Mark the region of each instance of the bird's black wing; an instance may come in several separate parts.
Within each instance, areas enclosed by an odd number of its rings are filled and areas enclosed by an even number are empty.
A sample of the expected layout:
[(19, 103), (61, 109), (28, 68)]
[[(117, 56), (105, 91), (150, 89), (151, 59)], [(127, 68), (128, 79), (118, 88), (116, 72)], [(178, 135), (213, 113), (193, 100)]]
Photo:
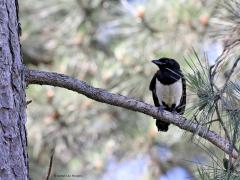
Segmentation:
[(153, 91), (152, 92), (152, 95), (155, 106), (159, 107), (160, 106), (156, 93), (156, 82), (157, 74), (156, 72), (152, 79), (150, 83), (149, 90)]
[[(156, 107), (160, 107), (160, 104), (157, 97), (156, 90), (156, 80), (158, 73), (157, 71), (153, 77), (150, 83), (149, 89), (152, 91), (153, 100)], [(164, 131), (164, 132), (168, 131), (168, 129), (169, 123), (164, 122), (158, 119), (156, 119), (156, 125), (158, 129), (158, 131)]]
[(184, 76), (181, 72), (182, 80), (182, 96), (180, 102), (180, 103), (176, 109), (179, 114), (183, 115), (185, 110), (186, 102), (186, 81)]
[(156, 81), (157, 73), (155, 73), (150, 83), (149, 90), (153, 91), (155, 89)]

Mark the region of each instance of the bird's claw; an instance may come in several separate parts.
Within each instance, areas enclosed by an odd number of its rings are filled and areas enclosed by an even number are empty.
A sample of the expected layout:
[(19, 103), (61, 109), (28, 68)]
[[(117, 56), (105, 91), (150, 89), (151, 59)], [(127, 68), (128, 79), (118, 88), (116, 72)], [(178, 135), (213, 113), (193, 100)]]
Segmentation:
[(164, 106), (160, 106), (159, 105), (158, 110), (161, 114), (162, 116), (164, 111)]
[(171, 111), (174, 116), (178, 114), (178, 111), (177, 113), (176, 108), (173, 108), (175, 109), (171, 109), (173, 110)]

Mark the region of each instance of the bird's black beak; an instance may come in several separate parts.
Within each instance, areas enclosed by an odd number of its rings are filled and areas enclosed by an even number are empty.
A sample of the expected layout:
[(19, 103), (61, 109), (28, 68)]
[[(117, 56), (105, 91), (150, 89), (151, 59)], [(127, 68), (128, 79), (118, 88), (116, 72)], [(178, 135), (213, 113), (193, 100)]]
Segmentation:
[(155, 65), (161, 66), (165, 65), (165, 63), (158, 60), (152, 60), (152, 63), (157, 64)]

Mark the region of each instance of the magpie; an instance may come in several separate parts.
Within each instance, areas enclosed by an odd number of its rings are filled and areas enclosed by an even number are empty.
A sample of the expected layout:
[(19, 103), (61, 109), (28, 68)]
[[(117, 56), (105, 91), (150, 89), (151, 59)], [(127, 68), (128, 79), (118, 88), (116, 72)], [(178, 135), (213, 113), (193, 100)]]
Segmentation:
[[(158, 66), (159, 70), (156, 72), (151, 81), (150, 84), (149, 88), (152, 93), (153, 100), (156, 107), (158, 107), (161, 112), (164, 110), (175, 113), (183, 114), (185, 110), (186, 100), (186, 82), (184, 76), (181, 71), (180, 66), (176, 60), (169, 58), (164, 57), (157, 60), (154, 60), (151, 62)], [(156, 121), (156, 125), (158, 129), (158, 131), (164, 131), (164, 132), (168, 131), (168, 129), (169, 123), (164, 122), (158, 119)]]

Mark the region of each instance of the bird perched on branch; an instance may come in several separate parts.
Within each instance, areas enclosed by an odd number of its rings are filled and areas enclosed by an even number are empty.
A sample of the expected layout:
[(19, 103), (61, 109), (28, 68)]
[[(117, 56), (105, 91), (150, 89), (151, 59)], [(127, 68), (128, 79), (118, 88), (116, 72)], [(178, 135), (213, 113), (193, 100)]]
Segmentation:
[[(152, 79), (150, 83), (149, 89), (152, 91), (152, 94), (155, 106), (158, 107), (161, 112), (164, 110), (175, 113), (183, 114), (185, 110), (186, 100), (186, 82), (180, 68), (180, 65), (174, 59), (166, 58), (165, 57), (157, 60), (153, 60), (152, 62), (157, 65), (159, 69), (155, 74)], [(168, 129), (169, 123), (164, 122), (158, 119), (156, 121), (156, 125), (158, 129), (158, 131), (165, 131), (165, 133)]]

